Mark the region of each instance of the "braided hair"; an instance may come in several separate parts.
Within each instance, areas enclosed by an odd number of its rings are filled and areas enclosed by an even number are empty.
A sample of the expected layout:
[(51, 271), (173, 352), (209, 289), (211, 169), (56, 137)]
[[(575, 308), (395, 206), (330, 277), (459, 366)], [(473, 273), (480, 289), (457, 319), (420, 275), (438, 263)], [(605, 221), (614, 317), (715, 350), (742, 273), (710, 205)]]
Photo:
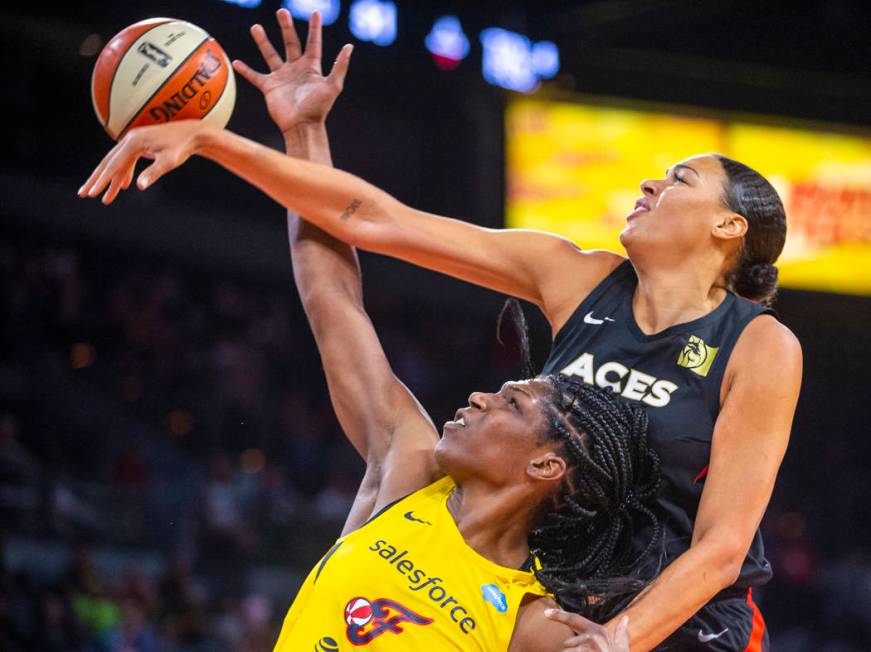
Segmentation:
[[(659, 572), (661, 556), (654, 553), (662, 538), (662, 526), (650, 506), (660, 484), (660, 464), (658, 456), (647, 444), (647, 415), (645, 411), (619, 400), (610, 392), (587, 384), (575, 377), (551, 375), (540, 378), (551, 386), (550, 400), (544, 402), (543, 411), (547, 424), (543, 437), (548, 441), (560, 442), (569, 467), (565, 480), (553, 501), (544, 501), (528, 540), (536, 561), (535, 575), (563, 607), (603, 623), (624, 608)], [(634, 542), (636, 535), (643, 536), (643, 547)]]
[[(558, 374), (537, 377), (550, 386), (550, 393), (541, 404), (546, 426), (542, 438), (546, 441), (561, 443), (561, 452), (568, 464), (567, 473), (557, 495), (540, 506), (535, 525), (529, 535), (529, 543), (535, 562), (533, 570), (537, 578), (564, 608), (598, 622), (605, 622), (622, 610), (660, 571), (664, 555), (662, 526), (651, 507), (661, 481), (659, 456), (647, 444), (648, 417), (644, 410), (619, 399), (611, 391), (587, 384), (579, 378)], [(532, 376), (528, 329), (522, 307), (516, 299), (509, 298), (502, 307), (497, 324), (497, 339), (506, 313), (510, 314), (520, 348), (523, 376)]]

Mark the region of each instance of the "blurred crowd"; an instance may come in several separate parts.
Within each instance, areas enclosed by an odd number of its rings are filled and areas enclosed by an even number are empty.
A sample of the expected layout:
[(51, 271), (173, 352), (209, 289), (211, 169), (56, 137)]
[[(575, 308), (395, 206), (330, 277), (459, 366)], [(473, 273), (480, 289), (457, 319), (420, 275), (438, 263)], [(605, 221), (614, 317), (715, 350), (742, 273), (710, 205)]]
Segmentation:
[(188, 564), (176, 557), (170, 560), (164, 573), (156, 580), (150, 580), (137, 566), (131, 566), (119, 577), (107, 577), (99, 573), (88, 548), (78, 547), (74, 552), (67, 570), (52, 582), (41, 585), (26, 573), (12, 573), (4, 569), (0, 578), (4, 595), (0, 620), (0, 642), (6, 651), (35, 650), (50, 652), (80, 651), (85, 652), (158, 652), (162, 650), (176, 650), (180, 652), (204, 652), (214, 650), (242, 650), (249, 652), (271, 649), (274, 640), (273, 605), (266, 596), (250, 595), (242, 599), (227, 597), (212, 603), (193, 579)]
[[(352, 499), (363, 467), (333, 418), (317, 354), (291, 282), (277, 285), (213, 270), (189, 269), (178, 263), (69, 244), (55, 244), (6, 235), (0, 237), (0, 495), (0, 650), (181, 652), (269, 650), (301, 578), (337, 534)], [(764, 524), (768, 552), (775, 566), (776, 580), (758, 595), (778, 650), (864, 650), (871, 634), (871, 559), (864, 548), (831, 555), (821, 546), (805, 514), (781, 508), (776, 499)], [(461, 309), (370, 290), (367, 304), (396, 371), (439, 422), (450, 417), (472, 389), (493, 388), (518, 373), (517, 351), (496, 342), (495, 313), (475, 319)], [(846, 483), (868, 484), (868, 478), (834, 476), (827, 480), (833, 502)]]

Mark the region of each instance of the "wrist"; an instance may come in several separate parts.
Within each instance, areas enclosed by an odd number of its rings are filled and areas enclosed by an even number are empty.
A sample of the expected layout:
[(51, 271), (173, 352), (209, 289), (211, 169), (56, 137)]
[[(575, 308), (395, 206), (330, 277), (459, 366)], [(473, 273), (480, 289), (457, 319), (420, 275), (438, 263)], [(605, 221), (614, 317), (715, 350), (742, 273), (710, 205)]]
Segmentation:
[(321, 122), (307, 122), (298, 124), (283, 133), (286, 153), (291, 156), (309, 160), (316, 163), (327, 165), (332, 164), (329, 148), (328, 139), (325, 123)]
[(216, 145), (221, 134), (224, 130), (206, 121), (202, 121), (193, 138), (194, 153), (200, 155), (204, 154)]
[(321, 137), (326, 134), (326, 127), (324, 121), (308, 121), (297, 123), (281, 132), (286, 148), (296, 146), (301, 142), (306, 142), (312, 139)]

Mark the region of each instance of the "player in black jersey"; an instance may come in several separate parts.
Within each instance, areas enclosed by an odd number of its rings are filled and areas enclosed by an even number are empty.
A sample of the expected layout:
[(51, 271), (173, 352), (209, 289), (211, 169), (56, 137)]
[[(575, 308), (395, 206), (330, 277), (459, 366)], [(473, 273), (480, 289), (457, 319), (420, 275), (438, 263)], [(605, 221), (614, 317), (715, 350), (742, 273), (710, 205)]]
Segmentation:
[[(574, 375), (589, 383), (614, 389), (623, 399), (647, 408), (653, 447), (662, 458), (665, 481), (658, 508), (669, 535), (667, 569), (623, 613), (629, 615), (632, 650), (766, 650), (768, 645), (763, 619), (752, 599), (752, 590), (771, 576), (758, 531), (788, 439), (801, 379), (801, 349), (795, 337), (766, 309), (776, 290), (776, 262), (785, 241), (785, 213), (777, 193), (762, 176), (742, 164), (717, 155), (698, 155), (673, 165), (662, 179), (648, 180), (620, 238), (629, 258), (607, 251), (583, 251), (563, 238), (540, 232), (486, 229), (411, 209), (357, 177), (304, 161), (296, 160), (204, 124), (184, 122), (130, 132), (109, 155), (81, 192), (93, 196), (109, 186), (102, 200), (107, 203), (131, 182), (137, 157), (148, 152), (156, 161), (138, 177), (141, 190), (195, 153), (213, 159), (334, 236), (361, 248), (387, 254), (534, 302), (549, 319), (556, 341), (545, 369)], [(567, 613), (560, 616), (578, 630), (594, 633), (615, 629), (617, 618), (599, 626)]]

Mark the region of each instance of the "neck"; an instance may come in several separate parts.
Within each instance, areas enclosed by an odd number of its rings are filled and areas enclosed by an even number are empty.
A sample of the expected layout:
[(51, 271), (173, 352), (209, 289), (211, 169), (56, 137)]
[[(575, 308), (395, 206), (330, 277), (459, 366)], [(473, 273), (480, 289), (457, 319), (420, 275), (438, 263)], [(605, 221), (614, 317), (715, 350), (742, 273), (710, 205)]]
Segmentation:
[(657, 333), (673, 325), (690, 321), (706, 315), (716, 308), (726, 297), (726, 292), (721, 274), (707, 271), (716, 267), (693, 260), (689, 260), (677, 266), (665, 269), (645, 267), (633, 261), (638, 277), (638, 284), (633, 297), (632, 308), (635, 320), (641, 330), (647, 334)]
[(520, 568), (529, 556), (528, 536), (537, 499), (531, 495), (529, 488), (521, 485), (506, 486), (498, 489), (473, 483), (465, 483), (456, 487), (448, 499), (447, 507), (467, 545), (492, 562), (510, 568)]

